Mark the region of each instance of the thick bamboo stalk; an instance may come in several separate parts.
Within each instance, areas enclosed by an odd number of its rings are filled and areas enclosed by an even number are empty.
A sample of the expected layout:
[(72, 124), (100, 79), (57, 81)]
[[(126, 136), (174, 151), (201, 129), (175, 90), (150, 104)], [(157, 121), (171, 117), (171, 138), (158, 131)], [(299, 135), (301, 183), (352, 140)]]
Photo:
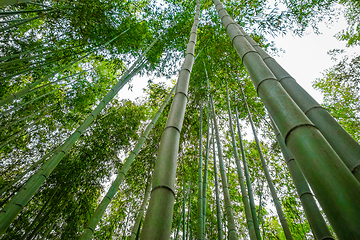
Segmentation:
[[(252, 118), (247, 102), (246, 98), (243, 92), (242, 92), (245, 106), (248, 114), (248, 116), (253, 133), (255, 141), (260, 158), (265, 175), (271, 194), (280, 222), (287, 240), (293, 240), (288, 223), (283, 212), (282, 208), (273, 183), (264, 157), (263, 154), (257, 135), (256, 131)], [(242, 91), (242, 88), (240, 87), (241, 91)]]
[(221, 20), (230, 38), (235, 49), (238, 53), (248, 71), (258, 93), (269, 113), (278, 127), (280, 132), (284, 138), (287, 146), (298, 161), (299, 166), (308, 181), (331, 224), (340, 239), (350, 240), (359, 238), (360, 234), (360, 183), (349, 170), (319, 131), (285, 91), (274, 75), (266, 65), (260, 56), (246, 39), (239, 29), (237, 25), (228, 14), (219, 0), (215, 0), (215, 5)]
[(238, 178), (238, 179), (240, 186), (242, 196), (242, 200), (244, 205), (245, 213), (249, 235), (251, 240), (257, 240), (257, 238), (252, 216), (251, 209), (247, 193), (245, 184), (245, 180), (242, 171), (240, 161), (237, 149), (234, 131), (233, 129), (232, 116), (229, 98), (228, 84), (226, 82), (227, 103), (229, 119), (229, 124), (232, 141), (232, 143), (233, 151), (237, 168)]
[(199, 133), (199, 155), (198, 174), (198, 200), (197, 205), (198, 209), (197, 214), (198, 214), (197, 225), (197, 240), (202, 240), (203, 238), (203, 202), (203, 191), (202, 172), (202, 107), (200, 104), (200, 116), (199, 120), (200, 124)]
[(157, 112), (154, 116), (151, 121), (142, 134), (138, 142), (135, 146), (133, 151), (131, 152), (129, 156), (125, 161), (125, 162), (113, 183), (105, 196), (93, 214), (86, 227), (80, 239), (90, 239), (96, 227), (108, 205), (117, 192), (118, 189), (133, 161), (137, 155), (153, 127), (156, 123), (160, 116), (162, 112), (170, 100), (175, 90), (175, 86), (165, 99), (163, 103)]
[(140, 208), (137, 216), (131, 233), (130, 240), (135, 240), (136, 237), (139, 230), (141, 219), (142, 221), (143, 217), (148, 200), (151, 187), (151, 180), (149, 179), (148, 183), (147, 183), (144, 195), (144, 198)]
[(308, 220), (315, 238), (320, 240), (329, 239), (334, 239), (331, 234), (321, 213), (317, 205), (313, 195), (308, 185), (306, 180), (297, 164), (297, 162), (290, 152), (286, 146), (283, 138), (274, 123), (272, 121), (272, 127), (274, 131), (278, 142), (284, 157), (284, 159), (290, 172), (292, 178), (305, 212), (307, 219)]
[(249, 36), (240, 28), (240, 30), (248, 41), (260, 55), (267, 66), (272, 72), (285, 90), (304, 113), (319, 130), (328, 142), (355, 177), (360, 181), (360, 146), (358, 142), (350, 136), (334, 118), (314, 99), (299, 85), (293, 77), (289, 74), (270, 56)]
[(4, 207), (0, 213), (0, 237), (5, 232), (8, 227), (22, 209), (28, 202), (42, 184), (56, 167), (66, 153), (69, 151), (76, 141), (91, 124), (101, 111), (130, 79), (144, 66), (142, 65), (133, 71), (132, 71), (139, 63), (150, 48), (148, 48), (133, 65), (119, 80), (87, 118), (75, 131), (65, 142), (53, 156), (31, 177), (27, 183), (8, 204)]
[(224, 167), (223, 156), (221, 145), (220, 138), (217, 121), (216, 118), (215, 109), (212, 97), (210, 94), (211, 108), (212, 106), (212, 113), (214, 124), (215, 133), (217, 145), (219, 162), (221, 179), (222, 179), (222, 185), (224, 198), (225, 206), (226, 217), (228, 222), (228, 234), (229, 240), (237, 240), (238, 237), (237, 234), (234, 220), (233, 213), (228, 186), (226, 175)]
[(180, 135), (186, 107), (187, 99), (187, 94), (190, 76), (194, 60), (194, 53), (200, 13), (200, 5), (199, 0), (197, 0), (196, 11), (189, 41), (187, 47), (185, 58), (178, 79), (176, 92), (168, 117), (164, 131), (163, 131), (153, 174), (153, 186), (148, 211), (147, 211), (141, 235), (141, 239), (168, 240), (171, 233), (171, 228), (174, 202), (175, 198), (174, 187), (177, 163), (177, 158), (179, 145)]
[[(218, 175), (216, 163), (216, 156), (215, 139), (216, 138), (212, 137), (213, 149), (214, 168), (214, 176), (215, 186), (216, 204), (216, 212), (217, 220), (218, 240), (223, 240), (223, 236), (222, 234), (223, 230), (222, 229), (221, 210), (220, 205), (219, 190)], [(212, 126), (212, 136), (214, 136), (214, 129)]]
[[(57, 74), (66, 69), (70, 67), (76, 63), (84, 59), (100, 48), (104, 47), (112, 42), (130, 29), (128, 29), (123, 32), (101, 46), (97, 48), (95, 48), (88, 53), (83, 56), (76, 59), (71, 62), (63, 67), (59, 68), (58, 70), (43, 77), (37, 81), (27, 86), (23, 89), (17, 92), (12, 94), (1, 101), (0, 102), (0, 106), (2, 106), (11, 102), (14, 100), (19, 98), (27, 94), (32, 91), (35, 87), (43, 82), (48, 80), (55, 76)], [(126, 72), (128, 73), (132, 72), (133, 67), (134, 69), (138, 63), (138, 61), (136, 61), (136, 65), (132, 65), (134, 66)], [(138, 60), (141, 61), (144, 56), (145, 55), (141, 55)], [(150, 45), (151, 47), (155, 44), (154, 43)], [(157, 38), (155, 41), (159, 40)]]
[(243, 143), (242, 137), (239, 120), (239, 116), (238, 111), (236, 106), (236, 120), (238, 133), (239, 137), (240, 147), (242, 158), (243, 165), (244, 169), (244, 174), (245, 176), (248, 193), (249, 200), (252, 216), (253, 221), (257, 238), (259, 240), (261, 240), (258, 217), (257, 217), (255, 204), (253, 194), (252, 188), (249, 171), (248, 169), (246, 157), (245, 150)]

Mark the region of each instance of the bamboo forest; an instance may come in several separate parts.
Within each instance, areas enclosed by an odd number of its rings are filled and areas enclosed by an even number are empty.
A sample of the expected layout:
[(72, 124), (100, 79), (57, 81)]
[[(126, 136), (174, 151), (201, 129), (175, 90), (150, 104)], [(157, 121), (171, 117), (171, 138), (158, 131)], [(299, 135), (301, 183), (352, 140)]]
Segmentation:
[[(192, 0), (0, 0), (0, 222), (0, 239), (15, 240), (63, 239), (180, 240), (230, 239), (274, 240), (360, 240), (360, 54), (346, 55), (346, 49), (329, 49), (328, 57), (333, 59), (332, 67), (318, 70), (322, 78), (311, 79), (313, 88), (321, 95), (322, 101), (315, 100), (292, 74), (274, 59), (282, 53), (282, 46), (270, 37), (290, 35), (300, 39), (308, 33), (321, 34), (320, 24), (330, 25), (344, 17), (343, 29), (334, 36), (350, 48), (360, 46), (360, 0)], [(124, 95), (125, 91), (131, 92), (135, 85), (143, 90), (131, 100)], [(295, 54), (292, 64), (303, 71), (307, 71)], [(308, 45), (300, 45), (298, 49), (308, 49)]]

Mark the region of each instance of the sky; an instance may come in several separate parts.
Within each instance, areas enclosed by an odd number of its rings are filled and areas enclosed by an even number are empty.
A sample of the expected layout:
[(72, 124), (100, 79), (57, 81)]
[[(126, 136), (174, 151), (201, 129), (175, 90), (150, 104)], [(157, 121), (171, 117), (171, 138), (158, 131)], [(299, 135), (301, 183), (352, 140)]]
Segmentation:
[[(277, 47), (281, 48), (285, 51), (284, 53), (280, 52), (278, 56), (273, 56), (284, 69), (295, 78), (298, 83), (319, 102), (322, 102), (322, 97), (321, 93), (313, 89), (312, 82), (321, 77), (323, 72), (336, 64), (327, 53), (329, 50), (336, 49), (345, 49), (346, 47), (346, 42), (337, 40), (334, 35), (342, 30), (346, 27), (345, 19), (341, 18), (329, 27), (322, 23), (319, 24), (319, 29), (322, 34), (318, 35), (309, 30), (303, 37), (296, 37), (289, 34), (283, 36), (279, 36), (274, 38), (268, 37), (268, 41), (274, 41)], [(137, 77), (135, 76), (132, 82), (133, 87), (131, 91), (126, 87), (119, 93), (118, 97), (133, 100), (142, 95), (143, 93), (142, 89), (146, 87), (149, 79), (149, 77)], [(360, 46), (349, 48), (346, 49), (346, 55), (350, 55), (356, 53), (360, 54)], [(170, 83), (170, 80), (165, 78), (159, 78), (157, 79), (151, 79), (156, 83), (161, 81)]]

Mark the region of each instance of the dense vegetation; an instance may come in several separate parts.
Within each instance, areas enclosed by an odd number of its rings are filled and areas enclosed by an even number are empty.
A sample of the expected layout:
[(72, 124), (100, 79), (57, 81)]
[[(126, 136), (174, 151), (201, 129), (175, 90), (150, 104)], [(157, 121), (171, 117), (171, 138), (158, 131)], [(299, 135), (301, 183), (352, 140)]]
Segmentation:
[[(53, 158), (61, 155), (61, 159), (29, 198), (1, 239), (76, 239), (80, 237), (92, 216), (118, 174), (122, 173), (128, 156), (135, 152), (134, 147), (141, 139), (141, 135), (173, 87), (183, 61), (194, 20), (196, 1), (156, 1), (58, 0), (52, 1), (38, 1), (3, 6), (1, 10), (0, 63), (0, 157), (0, 205), (4, 213), (8, 204), (25, 185), (31, 183), (31, 177)], [(204, 239), (216, 239), (218, 235), (215, 184), (214, 148), (211, 140), (215, 138), (211, 119), (216, 115), (224, 161), (224, 166), (237, 234), (240, 239), (250, 239), (230, 130), (227, 100), (229, 96), (232, 115), (238, 110), (242, 134), (253, 134), (245, 130), (251, 124), (242, 93), (243, 89), (259, 137), (262, 151), (293, 239), (315, 239), (271, 126), (269, 115), (257, 93), (243, 64), (232, 45), (220, 20), (212, 1), (200, 1), (200, 21), (198, 25), (194, 64), (192, 68), (187, 98), (187, 106), (180, 137), (175, 184), (175, 201), (172, 219), (172, 238), (178, 237), (197, 238), (199, 209), (199, 173), (207, 177), (206, 195)], [(336, 36), (350, 45), (358, 45), (360, 41), (359, 18), (360, 1), (324, 0), (308, 1), (286, 0), (269, 2), (264, 0), (237, 1), (227, 0), (222, 2), (230, 15), (255, 41), (270, 54), (276, 54), (278, 46), (268, 41), (265, 36), (292, 33), (301, 36), (309, 27), (316, 32), (319, 21), (332, 21), (337, 15), (337, 7), (342, 6), (349, 26)], [(93, 233), (93, 239), (123, 239), (139, 233), (141, 228), (133, 229), (147, 186), (150, 184), (161, 138), (173, 100), (171, 98), (147, 137)], [(324, 106), (357, 142), (360, 138), (359, 74), (360, 58), (356, 56), (352, 59), (343, 59), (325, 73), (323, 79), (315, 80), (314, 87), (324, 94)], [(262, 238), (267, 239), (286, 239), (275, 210), (256, 142), (239, 139), (239, 133), (235, 131), (237, 148), (243, 142)], [(121, 98), (121, 88), (136, 83), (135, 74), (152, 78), (167, 76), (168, 83), (154, 84), (149, 80), (142, 97), (132, 101)], [(223, 237), (227, 239), (229, 222), (225, 207), (224, 189), (219, 187)], [(214, 102), (214, 114), (208, 100), (211, 94)], [(199, 158), (204, 160), (203, 167), (199, 172)], [(71, 146), (66, 141), (72, 135)], [(219, 174), (219, 186), (224, 183)], [(68, 148), (60, 147), (65, 141)], [(232, 120), (236, 126), (235, 114)], [(111, 98), (108, 92), (116, 96)]]

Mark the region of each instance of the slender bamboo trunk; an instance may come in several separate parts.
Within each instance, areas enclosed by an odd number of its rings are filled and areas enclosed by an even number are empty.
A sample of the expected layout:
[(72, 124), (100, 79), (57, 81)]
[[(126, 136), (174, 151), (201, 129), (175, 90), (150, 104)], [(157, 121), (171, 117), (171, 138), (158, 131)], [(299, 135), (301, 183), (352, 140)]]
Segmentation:
[(138, 142), (135, 146), (134, 149), (126, 160), (117, 177), (114, 181), (107, 193), (95, 211), (88, 223), (80, 239), (90, 239), (96, 227), (108, 205), (112, 199), (115, 195), (120, 185), (131, 165), (136, 156), (140, 150), (153, 127), (156, 123), (160, 116), (162, 112), (170, 100), (175, 90), (175, 86), (165, 99), (163, 103), (157, 112), (154, 116), (149, 124), (142, 134)]
[(200, 115), (199, 122), (200, 120), (199, 137), (199, 155), (198, 174), (198, 200), (197, 205), (198, 203), (198, 209), (197, 214), (198, 212), (197, 229), (197, 240), (202, 240), (203, 238), (203, 222), (204, 224), (203, 217), (203, 191), (202, 172), (202, 107), (200, 103)]
[(191, 187), (192, 183), (190, 180), (190, 190), (188, 200), (188, 213), (187, 222), (186, 239), (188, 240), (189, 238), (189, 227), (191, 219)]
[(242, 171), (239, 157), (237, 149), (234, 131), (233, 129), (232, 116), (230, 105), (228, 88), (228, 84), (226, 84), (227, 102), (229, 118), (229, 124), (232, 141), (233, 151), (236, 163), (238, 176), (238, 180), (240, 185), (242, 197), (242, 200), (244, 205), (245, 213), (249, 235), (251, 240), (256, 240), (257, 238), (252, 216), (251, 209), (249, 201), (247, 194), (245, 183), (245, 180)]
[(264, 222), (263, 217), (261, 212), (262, 210), (262, 202), (263, 186), (264, 184), (262, 180), (261, 191), (260, 189), (259, 200), (259, 204), (258, 215), (260, 219), (262, 227), (262, 235), (264, 240), (265, 240), (265, 233)]
[(31, 197), (48, 177), (67, 152), (69, 151), (76, 141), (91, 124), (95, 119), (96, 117), (101, 111), (130, 79), (144, 66), (142, 65), (134, 70), (134, 69), (139, 63), (139, 61), (143, 61), (143, 58), (153, 45), (153, 43), (140, 57), (126, 73), (119, 80), (87, 118), (64, 143), (60, 148), (41, 168), (38, 172), (31, 177), (26, 185), (18, 193), (5, 207), (0, 213), (0, 237), (5, 232), (8, 227), (25, 205), (27, 204)]
[(349, 240), (354, 239), (358, 239), (360, 235), (360, 183), (349, 170), (319, 131), (305, 115), (283, 88), (274, 75), (266, 65), (260, 56), (246, 39), (239, 29), (237, 25), (228, 14), (219, 0), (213, 0), (220, 18), (232, 42), (235, 49), (241, 58), (250, 75), (259, 96), (263, 101), (265, 106), (284, 137), (287, 146), (298, 161), (299, 166), (308, 181), (323, 209), (339, 238)]
[[(176, 234), (174, 239), (177, 240), (179, 234), (180, 228), (180, 227), (182, 220), (184, 221), (186, 220), (182, 218), (185, 218), (185, 208), (183, 207), (180, 215), (180, 219), (178, 225)], [(190, 187), (189, 187), (187, 192), (184, 191), (183, 203), (184, 202), (186, 202), (187, 196), (190, 190)], [(185, 188), (185, 185), (184, 186)]]
[(187, 91), (191, 72), (194, 60), (194, 53), (198, 26), (200, 13), (200, 5), (199, 0), (197, 0), (196, 11), (189, 41), (187, 47), (185, 58), (178, 79), (176, 92), (168, 117), (164, 131), (163, 131), (153, 174), (153, 187), (148, 210), (145, 219), (143, 229), (141, 235), (141, 239), (157, 239), (155, 240), (170, 239), (173, 209), (175, 197), (174, 188), (177, 161), (177, 157), (181, 130), (185, 112), (187, 100)]
[[(274, 186), (264, 157), (263, 154), (257, 135), (256, 131), (251, 115), (247, 102), (246, 98), (243, 92), (244, 103), (248, 114), (248, 116), (253, 133), (257, 148), (260, 158), (265, 175), (274, 203), (280, 222), (287, 240), (293, 240), (289, 227), (289, 226), (284, 214), (278, 197)], [(240, 88), (242, 92), (242, 88), (240, 87)]]
[(253, 194), (252, 188), (249, 171), (248, 169), (246, 157), (245, 150), (243, 143), (242, 137), (239, 120), (239, 116), (238, 111), (236, 106), (236, 120), (238, 133), (239, 137), (240, 147), (244, 169), (244, 173), (246, 181), (247, 188), (248, 190), (248, 194), (250, 205), (253, 220), (256, 234), (258, 240), (261, 240), (261, 238), (258, 218), (256, 214), (256, 209)]
[(207, 199), (208, 171), (208, 166), (209, 150), (211, 142), (210, 137), (210, 113), (211, 115), (210, 108), (209, 93), (210, 89), (209, 80), (205, 64), (203, 61), (207, 84), (207, 94), (208, 92), (207, 101), (207, 130), (206, 137), (207, 135), (206, 142), (206, 148), (205, 165), (204, 170), (203, 189), (203, 239), (206, 239), (206, 208), (207, 204), (206, 203)]
[[(182, 226), (183, 224), (182, 228), (183, 232), (182, 233), (183, 240), (185, 240), (185, 232), (186, 228), (185, 230), (186, 224), (186, 216), (185, 212), (186, 206), (186, 198), (184, 198), (183, 205), (183, 209), (182, 214), (183, 214), (182, 218), (183, 220), (182, 224), (183, 222)], [(183, 182), (183, 189), (184, 195), (186, 195), (185, 188), (185, 182)], [(189, 188), (190, 190), (190, 185)]]
[(1, 11), (0, 16), (9, 16), (23, 13), (27, 13), (42, 12), (50, 10), (48, 9), (35, 9), (31, 10), (24, 10), (16, 11), (2, 12)]
[(217, 145), (219, 162), (220, 168), (220, 172), (222, 181), (222, 185), (224, 197), (225, 207), (226, 216), (228, 221), (228, 225), (229, 239), (232, 240), (237, 240), (238, 236), (236, 231), (232, 208), (228, 186), (223, 160), (223, 155), (221, 145), (220, 138), (217, 121), (216, 118), (215, 109), (212, 97), (210, 94), (211, 108), (212, 106), (212, 113), (214, 124), (215, 133)]
[(0, 58), (0, 61), (6, 61), (6, 60), (18, 57), (22, 55), (24, 55), (32, 52), (41, 51), (47, 48), (48, 47), (39, 47), (37, 48), (36, 48), (22, 52), (14, 54), (9, 56), (5, 56)]
[[(48, 80), (55, 76), (55, 75), (77, 63), (90, 55), (97, 50), (104, 47), (112, 42), (130, 29), (128, 29), (123, 32), (114, 38), (107, 42), (101, 46), (92, 50), (87, 54), (74, 60), (68, 64), (63, 67), (59, 68), (58, 70), (43, 77), (39, 80), (27, 86), (23, 89), (17, 92), (12, 94), (1, 101), (0, 102), (0, 106), (2, 106), (11, 102), (14, 100), (19, 98), (27, 94), (32, 91), (35, 87), (43, 82)], [(124, 74), (129, 73), (135, 68), (138, 63), (136, 60), (136, 64), (132, 64), (134, 65)], [(143, 54), (138, 58), (139, 62), (143, 60), (144, 54)], [(152, 47), (154, 44), (153, 42), (150, 46)], [(158, 37), (155, 41), (155, 43), (158, 39)], [(122, 77), (120, 81), (124, 80), (122, 79)], [(148, 51), (149, 50), (145, 51), (147, 53)]]
[(274, 123), (271, 123), (286, 163), (289, 170), (297, 191), (302, 204), (306, 215), (312, 230), (315, 237), (320, 240), (327, 239), (334, 239), (332, 236), (320, 211), (305, 178), (302, 173), (290, 151), (286, 147), (284, 140)]
[[(216, 138), (212, 137), (213, 149), (214, 168), (214, 176), (215, 186), (216, 202), (217, 224), (218, 236), (218, 240), (223, 240), (222, 229), (221, 210), (220, 205), (219, 190), (218, 175), (216, 163), (216, 156), (215, 139)], [(212, 126), (212, 136), (214, 136), (214, 129)]]
[(138, 234), (140, 226), (140, 223), (143, 218), (143, 217), (148, 200), (151, 187), (151, 180), (149, 179), (148, 183), (147, 183), (144, 195), (144, 198), (140, 208), (137, 216), (131, 233), (130, 240), (135, 240), (135, 239)]
[(299, 85), (293, 77), (289, 74), (270, 56), (249, 36), (241, 29), (240, 30), (248, 41), (260, 55), (269, 69), (270, 69), (285, 90), (304, 113), (319, 130), (328, 142), (355, 177), (360, 181), (360, 146), (358, 142), (350, 136), (334, 118), (314, 99)]

